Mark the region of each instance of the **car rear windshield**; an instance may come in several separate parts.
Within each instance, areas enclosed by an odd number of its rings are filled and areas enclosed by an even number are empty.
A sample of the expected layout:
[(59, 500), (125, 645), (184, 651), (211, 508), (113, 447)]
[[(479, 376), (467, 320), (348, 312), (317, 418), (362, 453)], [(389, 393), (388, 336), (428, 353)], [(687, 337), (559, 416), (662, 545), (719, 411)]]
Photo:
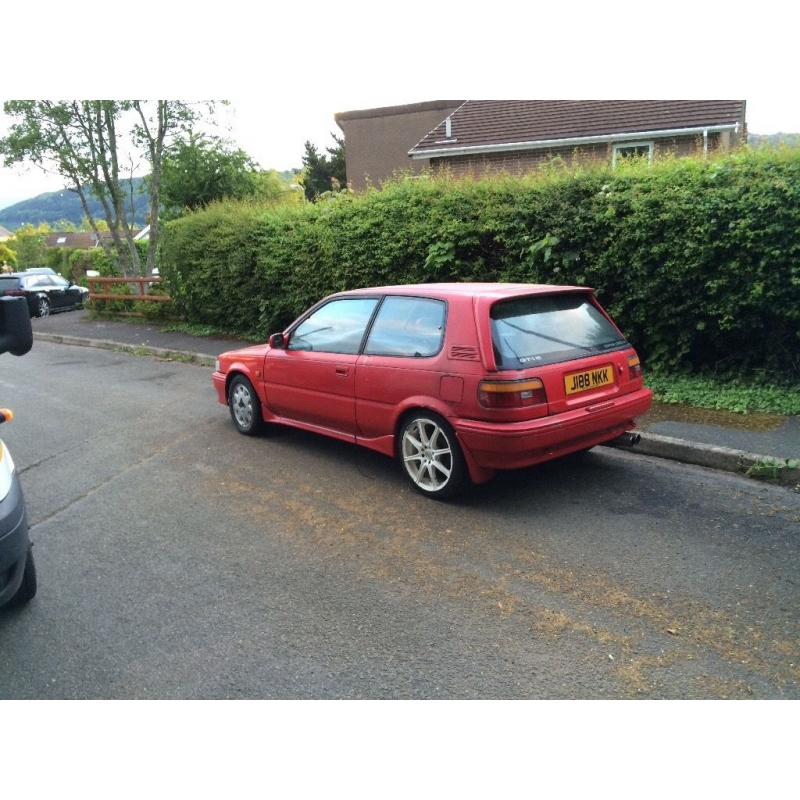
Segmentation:
[(12, 277), (4, 276), (0, 278), (0, 293), (6, 290), (19, 288), (20, 281), (18, 277)]
[(629, 346), (627, 342), (592, 303), (587, 295), (575, 293), (524, 297), (497, 303), (492, 307), (490, 316), (495, 357), (499, 369), (511, 370), (571, 360)]

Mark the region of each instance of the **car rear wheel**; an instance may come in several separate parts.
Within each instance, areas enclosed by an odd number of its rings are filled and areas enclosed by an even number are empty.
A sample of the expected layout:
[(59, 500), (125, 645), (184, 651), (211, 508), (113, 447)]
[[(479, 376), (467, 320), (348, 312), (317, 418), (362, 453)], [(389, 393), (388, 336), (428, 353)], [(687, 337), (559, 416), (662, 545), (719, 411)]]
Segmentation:
[(398, 454), (404, 472), (414, 489), (427, 497), (442, 499), (453, 497), (462, 491), (467, 482), (467, 474), (463, 456), (454, 432), (449, 424), (441, 416), (428, 412), (419, 412), (408, 417), (402, 424)]
[(50, 312), (50, 305), (49, 300), (45, 297), (39, 297), (37, 303), (37, 317), (45, 317), (49, 316)]
[(237, 375), (230, 383), (228, 395), (228, 403), (232, 419), (238, 431), (245, 435), (254, 435), (261, 431), (264, 425), (261, 410), (261, 405), (258, 396), (249, 380), (241, 375)]
[(15, 605), (20, 605), (28, 602), (33, 599), (37, 592), (37, 578), (36, 571), (32, 549), (29, 548), (27, 556), (21, 585), (10, 602)]

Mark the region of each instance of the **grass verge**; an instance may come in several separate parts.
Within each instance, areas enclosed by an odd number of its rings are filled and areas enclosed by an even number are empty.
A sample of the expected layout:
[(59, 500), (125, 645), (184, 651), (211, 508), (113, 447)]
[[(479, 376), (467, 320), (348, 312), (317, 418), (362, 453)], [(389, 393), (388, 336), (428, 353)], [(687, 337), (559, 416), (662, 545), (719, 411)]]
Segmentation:
[(654, 391), (654, 399), (661, 403), (686, 405), (694, 407), (729, 411), (744, 414), (759, 412), (787, 415), (800, 415), (800, 385), (783, 386), (765, 383), (749, 383), (741, 379), (727, 380), (705, 376), (673, 375), (657, 372), (646, 374), (645, 384)]

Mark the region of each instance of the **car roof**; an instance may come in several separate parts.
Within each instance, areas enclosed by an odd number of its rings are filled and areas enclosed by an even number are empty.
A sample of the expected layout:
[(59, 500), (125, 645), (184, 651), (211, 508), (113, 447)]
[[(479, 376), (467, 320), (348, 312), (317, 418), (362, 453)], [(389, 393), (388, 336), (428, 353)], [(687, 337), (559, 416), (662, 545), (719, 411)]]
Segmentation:
[(419, 296), (424, 295), (445, 298), (449, 296), (465, 296), (477, 298), (502, 299), (525, 295), (548, 294), (567, 292), (590, 292), (595, 291), (589, 287), (548, 284), (504, 283), (456, 282), (447, 283), (404, 284), (400, 285), (362, 288), (339, 293), (335, 296), (345, 296), (379, 294), (390, 294)]

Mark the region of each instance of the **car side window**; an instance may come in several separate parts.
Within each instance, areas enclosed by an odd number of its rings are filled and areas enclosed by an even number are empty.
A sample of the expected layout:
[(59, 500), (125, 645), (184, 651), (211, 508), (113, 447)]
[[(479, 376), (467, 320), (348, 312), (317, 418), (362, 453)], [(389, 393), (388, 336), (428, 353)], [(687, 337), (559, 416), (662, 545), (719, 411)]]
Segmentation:
[(443, 301), (427, 298), (394, 296), (384, 300), (373, 324), (364, 354), (373, 355), (412, 357), (429, 357), (438, 353), (441, 348), (444, 334), (446, 305)]
[(366, 327), (378, 301), (374, 298), (344, 298), (329, 302), (313, 313), (292, 332), (287, 349), (291, 351), (308, 351), (347, 354), (358, 354)]
[(46, 278), (46, 276), (36, 275), (24, 279), (25, 288), (30, 289), (42, 288), (50, 285), (49, 281)]

